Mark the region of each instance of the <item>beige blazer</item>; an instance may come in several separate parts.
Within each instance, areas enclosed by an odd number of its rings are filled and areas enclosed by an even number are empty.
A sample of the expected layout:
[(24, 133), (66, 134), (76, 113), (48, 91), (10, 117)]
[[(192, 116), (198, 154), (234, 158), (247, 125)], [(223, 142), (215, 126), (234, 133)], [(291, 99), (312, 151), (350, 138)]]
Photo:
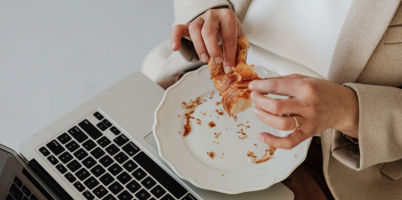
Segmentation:
[[(326, 130), (322, 135), (322, 143), (324, 162), (324, 173), (328, 186), (336, 199), (402, 199), (402, 89), (397, 88), (402, 86), (402, 7), (399, 0), (354, 0), (341, 32), (333, 57), (329, 72), (328, 79), (334, 82), (351, 88), (357, 93), (359, 105), (359, 136), (358, 140), (349, 139), (337, 130)], [(188, 23), (210, 8), (225, 6), (235, 11), (241, 21), (247, 10), (250, 0), (175, 0), (175, 24)], [(199, 60), (190, 41), (185, 41), (181, 52), (187, 60), (195, 61)]]

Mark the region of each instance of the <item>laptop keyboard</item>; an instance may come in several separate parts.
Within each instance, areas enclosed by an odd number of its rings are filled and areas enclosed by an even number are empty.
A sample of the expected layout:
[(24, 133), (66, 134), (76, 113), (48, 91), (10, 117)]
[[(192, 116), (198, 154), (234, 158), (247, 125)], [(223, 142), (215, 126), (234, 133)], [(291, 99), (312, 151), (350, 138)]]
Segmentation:
[(22, 181), (16, 176), (15, 176), (12, 184), (9, 190), (9, 192), (6, 198), (6, 200), (38, 200), (38, 198), (30, 191), (26, 185), (24, 185)]
[(192, 200), (197, 199), (191, 194), (156, 163), (141, 150), (114, 125), (99, 112), (93, 113), (67, 131), (57, 136), (45, 145), (39, 148), (39, 151), (54, 168), (84, 197), (89, 200), (96, 199), (110, 200), (119, 199), (121, 200), (132, 199), (146, 200), (151, 199), (174, 200), (172, 199)]

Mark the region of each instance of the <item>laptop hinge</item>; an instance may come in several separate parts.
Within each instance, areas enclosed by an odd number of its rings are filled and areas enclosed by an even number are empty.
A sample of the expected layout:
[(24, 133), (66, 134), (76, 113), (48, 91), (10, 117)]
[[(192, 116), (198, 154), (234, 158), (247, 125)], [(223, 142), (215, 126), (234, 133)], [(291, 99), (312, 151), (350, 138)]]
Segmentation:
[(28, 160), (24, 157), (24, 155), (20, 153), (20, 156), (25, 163), (28, 164), (29, 164)]

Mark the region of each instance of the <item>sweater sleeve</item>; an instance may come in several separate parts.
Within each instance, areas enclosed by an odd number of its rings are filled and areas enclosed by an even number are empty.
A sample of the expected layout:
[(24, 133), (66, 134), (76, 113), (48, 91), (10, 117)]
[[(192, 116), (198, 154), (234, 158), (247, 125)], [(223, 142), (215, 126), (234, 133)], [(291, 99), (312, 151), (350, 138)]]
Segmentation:
[[(174, 0), (174, 12), (175, 20), (174, 25), (181, 24), (185, 24), (189, 23), (196, 18), (211, 8), (226, 7), (233, 10), (232, 4), (227, 0)], [(182, 38), (180, 52), (186, 60), (193, 62), (198, 62), (200, 60), (196, 52), (192, 42)]]
[(332, 155), (342, 163), (351, 168), (358, 171), (377, 164), (391, 162), (402, 159), (402, 89), (394, 87), (369, 85), (354, 83), (346, 83), (342, 85), (350, 88), (355, 91), (358, 97), (359, 109), (359, 125), (358, 140), (353, 142), (351, 138), (348, 138), (338, 131), (335, 131), (332, 143)]

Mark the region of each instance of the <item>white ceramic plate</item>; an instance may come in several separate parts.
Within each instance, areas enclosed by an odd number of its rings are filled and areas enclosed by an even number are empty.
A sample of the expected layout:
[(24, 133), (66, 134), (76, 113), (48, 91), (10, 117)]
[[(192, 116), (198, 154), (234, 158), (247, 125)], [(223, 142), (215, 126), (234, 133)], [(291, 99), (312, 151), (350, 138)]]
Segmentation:
[[(261, 122), (253, 113), (251, 109), (239, 114), (236, 121), (226, 115), (221, 116), (214, 110), (223, 109), (222, 105), (216, 105), (221, 99), (211, 80), (208, 67), (205, 66), (196, 71), (188, 73), (177, 83), (167, 90), (163, 99), (155, 113), (154, 132), (158, 145), (160, 156), (166, 161), (179, 177), (188, 181), (200, 188), (230, 194), (235, 194), (245, 192), (265, 189), (289, 176), (296, 167), (303, 162), (306, 156), (311, 139), (306, 140), (291, 150), (278, 149), (270, 160), (260, 164), (250, 163), (246, 152), (251, 151), (260, 158), (268, 146), (257, 139), (257, 135), (261, 132), (268, 132), (280, 136), (284, 136), (290, 133), (289, 131), (280, 131)], [(183, 137), (183, 126), (186, 122), (184, 115), (186, 111), (181, 107), (183, 101), (187, 102), (201, 96), (208, 101), (196, 107), (193, 117), (201, 119), (201, 125), (197, 124), (195, 119), (190, 121), (192, 130), (188, 136)], [(277, 75), (262, 68), (255, 68), (260, 77), (271, 77)], [(242, 135), (237, 133), (242, 128), (248, 136), (245, 140), (237, 138)], [(212, 160), (206, 153), (212, 151), (216, 154)], [(211, 121), (215, 122), (216, 126), (211, 128), (207, 125)], [(240, 123), (251, 126), (247, 129), (243, 126), (237, 127)], [(216, 139), (214, 133), (222, 132), (220, 136)], [(209, 96), (215, 91), (212, 100)]]

